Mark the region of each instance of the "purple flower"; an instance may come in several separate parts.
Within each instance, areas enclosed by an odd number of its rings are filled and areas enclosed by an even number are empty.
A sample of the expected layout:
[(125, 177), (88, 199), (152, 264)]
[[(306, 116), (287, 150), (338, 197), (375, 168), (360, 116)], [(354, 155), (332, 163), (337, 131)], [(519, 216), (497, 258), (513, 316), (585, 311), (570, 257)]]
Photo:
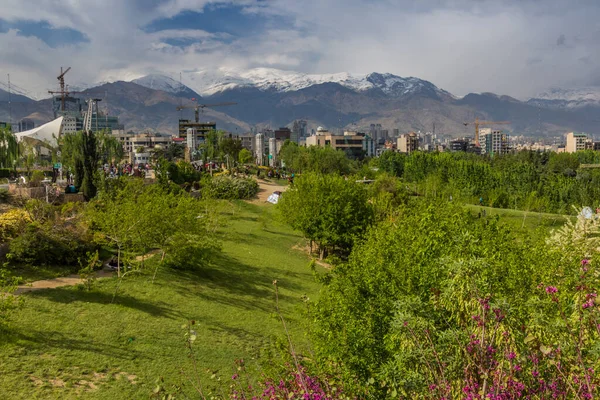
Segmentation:
[(510, 360), (514, 359), (516, 356), (517, 355), (513, 352), (509, 352), (511, 353), (508, 353), (507, 358)]
[(238, 374), (235, 374), (232, 376), (232, 380), (235, 380), (239, 377)]
[(588, 265), (589, 264), (589, 260), (587, 259), (582, 259), (581, 261), (581, 265), (584, 266)]
[(549, 294), (557, 293), (557, 291), (558, 291), (556, 287), (552, 286), (547, 286), (545, 289), (546, 293)]

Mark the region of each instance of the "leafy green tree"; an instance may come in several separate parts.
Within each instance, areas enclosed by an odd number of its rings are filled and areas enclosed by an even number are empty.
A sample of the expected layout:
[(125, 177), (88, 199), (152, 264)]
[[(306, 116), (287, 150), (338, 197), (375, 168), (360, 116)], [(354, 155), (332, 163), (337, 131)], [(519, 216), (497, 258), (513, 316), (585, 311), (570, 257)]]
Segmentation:
[[(374, 377), (386, 382), (401, 385), (418, 384), (419, 371), (413, 368), (417, 360), (403, 355), (395, 327), (412, 318), (426, 318), (430, 332), (446, 333), (446, 341), (456, 347), (453, 331), (471, 320), (473, 303), (491, 293), (498, 304), (511, 303), (510, 312), (516, 327), (526, 323), (531, 309), (528, 303), (538, 284), (549, 277), (558, 264), (542, 243), (533, 239), (516, 241), (512, 233), (492, 219), (478, 219), (458, 205), (420, 201), (402, 208), (400, 213), (369, 230), (364, 241), (354, 247), (348, 263), (336, 267), (325, 279), (326, 284), (315, 308), (315, 345), (322, 364), (332, 361), (344, 366), (349, 377), (359, 376), (364, 382)], [(438, 310), (443, 301), (445, 311)], [(463, 371), (460, 366), (454, 371)]]
[(325, 175), (314, 173), (306, 173), (299, 177), (291, 188), (282, 196), (278, 205), (285, 221), (295, 229), (301, 231), (311, 242), (316, 242), (322, 259), (327, 249), (349, 250), (356, 239), (363, 234), (373, 219), (373, 213), (372, 206), (367, 202), (368, 196), (367, 191), (363, 185), (336, 175)]
[(247, 164), (252, 162), (254, 158), (252, 152), (247, 149), (243, 148), (242, 148), (239, 153), (238, 158), (239, 163), (242, 164)]
[(96, 136), (94, 132), (91, 131), (82, 133), (82, 140), (83, 172), (84, 172), (82, 184), (82, 191), (85, 197), (89, 200), (96, 196), (97, 190), (95, 181), (98, 171), (98, 165), (99, 161)]
[(10, 168), (14, 167), (15, 163), (18, 159), (19, 155), (19, 146), (17, 142), (16, 138), (10, 127), (2, 128), (0, 130), (0, 168)]

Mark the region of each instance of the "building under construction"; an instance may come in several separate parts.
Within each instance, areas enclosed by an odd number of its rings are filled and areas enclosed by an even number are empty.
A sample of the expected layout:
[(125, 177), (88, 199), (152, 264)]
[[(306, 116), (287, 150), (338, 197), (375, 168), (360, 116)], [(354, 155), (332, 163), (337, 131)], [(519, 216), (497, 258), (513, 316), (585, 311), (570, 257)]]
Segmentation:
[(178, 136), (181, 138), (187, 138), (187, 129), (196, 129), (196, 143), (199, 144), (204, 143), (204, 139), (206, 134), (211, 131), (216, 129), (216, 122), (197, 122), (184, 119), (179, 119)]
[(62, 132), (66, 133), (80, 131), (86, 129), (96, 132), (103, 131), (124, 130), (124, 126), (119, 124), (118, 117), (114, 116), (109, 116), (108, 112), (104, 113), (100, 112), (98, 108), (98, 102), (102, 100), (97, 98), (85, 100), (71, 95), (66, 86), (64, 76), (70, 71), (70, 67), (63, 71), (61, 66), (61, 73), (57, 78), (59, 82), (60, 89), (57, 91), (49, 91), (52, 96), (52, 106), (55, 119), (59, 117), (64, 117), (63, 121)]

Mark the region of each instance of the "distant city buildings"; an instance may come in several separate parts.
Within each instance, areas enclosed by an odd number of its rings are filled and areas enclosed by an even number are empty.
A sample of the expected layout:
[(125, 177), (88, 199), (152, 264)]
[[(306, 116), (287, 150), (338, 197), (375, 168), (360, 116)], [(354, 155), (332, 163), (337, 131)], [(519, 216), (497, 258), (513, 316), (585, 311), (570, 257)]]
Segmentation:
[(337, 135), (330, 132), (324, 128), (319, 127), (315, 135), (306, 138), (306, 146), (330, 147), (336, 150), (343, 150), (349, 157), (356, 158), (361, 158), (365, 156), (371, 156), (375, 155), (375, 146), (374, 141), (369, 135), (352, 131), (345, 131), (343, 135)]
[(400, 135), (397, 139), (397, 150), (402, 153), (406, 153), (409, 154), (419, 149), (419, 139), (418, 135), (414, 132), (409, 133)]
[(298, 120), (294, 121), (293, 126), (291, 132), (290, 140), (295, 143), (299, 143), (301, 139), (305, 139), (308, 135), (307, 126), (307, 122), (304, 120)]
[(178, 126), (178, 136), (181, 138), (187, 138), (187, 130), (191, 128), (191, 129), (195, 129), (197, 137), (197, 143), (200, 144), (204, 143), (205, 136), (208, 132), (216, 130), (216, 122), (197, 122), (189, 120), (180, 119)]
[(484, 128), (480, 130), (480, 139), (482, 154), (487, 154), (492, 156), (499, 155), (508, 154), (510, 151), (509, 138), (508, 134), (504, 133), (500, 130), (493, 130), (490, 128)]
[(569, 132), (566, 136), (565, 152), (569, 153), (573, 153), (577, 151), (585, 150), (587, 146), (588, 140), (587, 135), (584, 133)]

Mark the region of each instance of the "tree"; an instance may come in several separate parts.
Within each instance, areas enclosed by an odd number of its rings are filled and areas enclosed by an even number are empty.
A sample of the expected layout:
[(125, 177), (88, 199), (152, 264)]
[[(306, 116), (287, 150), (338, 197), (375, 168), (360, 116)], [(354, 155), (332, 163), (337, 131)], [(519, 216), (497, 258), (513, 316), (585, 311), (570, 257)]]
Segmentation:
[(239, 163), (242, 164), (247, 164), (252, 162), (254, 158), (252, 152), (247, 149), (243, 148), (242, 148), (239, 153), (238, 158)]
[(356, 239), (362, 235), (373, 219), (373, 211), (371, 205), (367, 202), (368, 196), (365, 186), (336, 175), (325, 175), (314, 173), (307, 173), (299, 177), (294, 184), (281, 198), (278, 206), (282, 213), (284, 220), (294, 228), (302, 232), (311, 242), (316, 242), (322, 259), (328, 249), (349, 250)]
[(89, 200), (96, 196), (97, 190), (95, 182), (99, 162), (96, 136), (94, 132), (90, 131), (86, 132), (82, 132), (82, 143), (83, 169), (83, 173), (82, 190), (85, 197)]
[(19, 147), (15, 136), (10, 127), (2, 128), (0, 130), (0, 168), (13, 168), (19, 156)]

